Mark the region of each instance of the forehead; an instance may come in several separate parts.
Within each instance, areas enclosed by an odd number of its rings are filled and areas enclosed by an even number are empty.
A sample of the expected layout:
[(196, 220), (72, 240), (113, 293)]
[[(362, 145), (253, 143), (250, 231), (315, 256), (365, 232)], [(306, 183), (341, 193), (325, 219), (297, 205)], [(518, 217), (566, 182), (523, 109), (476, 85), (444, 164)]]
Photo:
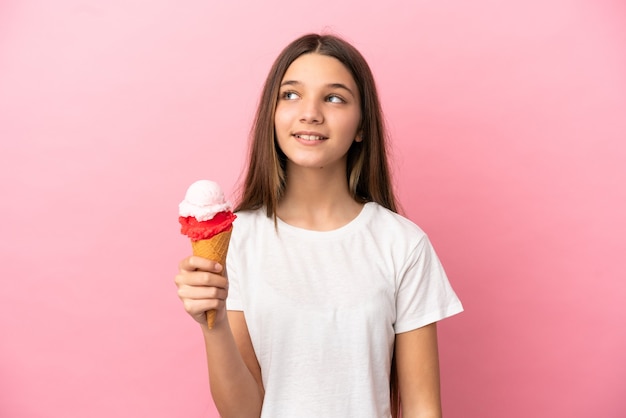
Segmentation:
[(301, 56), (292, 62), (285, 73), (282, 81), (297, 81), (306, 84), (327, 84), (340, 83), (348, 85), (356, 88), (356, 84), (349, 70), (336, 58), (315, 53), (310, 53)]

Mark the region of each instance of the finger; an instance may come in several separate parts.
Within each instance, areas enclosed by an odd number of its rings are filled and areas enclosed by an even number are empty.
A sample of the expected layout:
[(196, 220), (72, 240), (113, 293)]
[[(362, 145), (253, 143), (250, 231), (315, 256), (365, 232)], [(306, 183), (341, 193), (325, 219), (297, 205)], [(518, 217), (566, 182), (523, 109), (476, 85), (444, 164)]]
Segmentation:
[(178, 289), (178, 295), (181, 300), (189, 299), (196, 300), (205, 300), (212, 299), (225, 300), (228, 293), (226, 289), (219, 288), (215, 287), (193, 286), (183, 286)]
[(185, 286), (210, 286), (227, 289), (228, 285), (228, 280), (223, 276), (213, 273), (201, 271), (188, 271), (182, 270), (179, 274), (175, 276), (175, 282), (178, 287)]
[(223, 266), (215, 261), (211, 260), (201, 257), (192, 255), (182, 260), (179, 264), (179, 270), (193, 271), (198, 270), (203, 271), (207, 271), (217, 273), (221, 273), (223, 269)]
[(204, 299), (200, 300), (192, 299), (183, 299), (184, 308), (188, 313), (194, 316), (202, 315), (208, 311), (214, 309), (219, 309), (226, 306), (224, 300), (214, 299)]

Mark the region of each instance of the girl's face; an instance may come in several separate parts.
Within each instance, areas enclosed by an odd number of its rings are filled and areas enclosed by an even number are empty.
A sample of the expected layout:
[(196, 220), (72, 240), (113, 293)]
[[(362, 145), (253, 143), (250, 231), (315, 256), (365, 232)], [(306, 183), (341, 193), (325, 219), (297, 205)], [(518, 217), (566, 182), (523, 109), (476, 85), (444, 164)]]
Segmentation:
[(345, 170), (347, 152), (353, 141), (361, 141), (358, 132), (361, 117), (359, 92), (356, 83), (347, 68), (339, 61), (332, 57), (312, 53), (301, 56), (289, 66), (281, 82), (277, 107), (275, 113), (275, 130), (279, 147), (287, 157), (289, 166), (296, 166), (310, 168), (338, 168)]

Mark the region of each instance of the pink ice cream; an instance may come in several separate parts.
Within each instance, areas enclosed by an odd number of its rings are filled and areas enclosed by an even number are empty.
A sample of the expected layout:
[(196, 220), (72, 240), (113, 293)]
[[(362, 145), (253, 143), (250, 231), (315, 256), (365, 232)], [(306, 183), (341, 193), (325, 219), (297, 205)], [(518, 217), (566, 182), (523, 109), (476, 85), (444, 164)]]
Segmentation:
[(208, 180), (200, 180), (193, 183), (188, 189), (184, 199), (179, 205), (179, 221), (181, 224), (181, 233), (185, 234), (193, 241), (197, 241), (211, 238), (220, 233), (232, 229), (232, 224), (236, 216), (232, 212), (232, 206), (225, 198), (221, 187), (215, 182)]

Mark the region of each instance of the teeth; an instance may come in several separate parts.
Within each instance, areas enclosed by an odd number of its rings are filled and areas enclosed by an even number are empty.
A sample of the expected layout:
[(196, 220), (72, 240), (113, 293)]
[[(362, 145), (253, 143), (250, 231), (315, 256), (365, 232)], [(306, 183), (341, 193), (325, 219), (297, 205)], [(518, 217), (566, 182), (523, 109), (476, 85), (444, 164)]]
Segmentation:
[(309, 141), (322, 140), (324, 137), (312, 135), (296, 135), (298, 138)]

